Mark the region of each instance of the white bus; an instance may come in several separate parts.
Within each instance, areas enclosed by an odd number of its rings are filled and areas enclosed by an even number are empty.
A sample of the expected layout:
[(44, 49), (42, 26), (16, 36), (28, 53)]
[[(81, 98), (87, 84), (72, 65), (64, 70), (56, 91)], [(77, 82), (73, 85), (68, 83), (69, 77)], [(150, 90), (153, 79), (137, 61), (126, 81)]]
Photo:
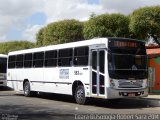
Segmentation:
[(62, 44), (30, 49), (11, 52), (8, 55), (8, 67), (7, 74), (8, 86), (16, 90), (20, 91), (24, 91), (24, 96), (30, 96), (37, 91), (40, 92), (56, 93), (61, 94), (73, 95), (75, 99), (78, 104), (83, 104), (86, 102), (86, 98), (91, 97), (97, 98), (112, 99), (122, 98), (129, 97), (143, 97), (148, 95), (147, 80), (147, 61), (146, 56), (145, 43), (140, 41), (124, 38), (98, 38), (89, 40), (75, 42)]
[(7, 69), (7, 55), (1, 54), (0, 55), (0, 86), (7, 86), (6, 74), (7, 72), (6, 73)]

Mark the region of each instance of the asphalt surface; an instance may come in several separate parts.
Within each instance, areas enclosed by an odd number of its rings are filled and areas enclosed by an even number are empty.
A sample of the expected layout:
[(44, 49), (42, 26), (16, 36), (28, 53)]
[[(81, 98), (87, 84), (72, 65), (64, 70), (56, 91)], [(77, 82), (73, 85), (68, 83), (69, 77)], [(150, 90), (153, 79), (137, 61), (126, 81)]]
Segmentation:
[[(160, 107), (151, 106), (146, 103), (139, 102), (134, 100), (134, 101), (126, 99), (127, 100), (121, 100), (117, 102), (113, 103), (110, 102), (105, 100), (99, 99), (90, 99), (87, 105), (79, 105), (75, 103), (71, 96), (64, 95), (50, 94), (41, 94), (35, 97), (24, 97), (23, 94), (16, 93), (16, 92), (8, 88), (4, 87), (0, 87), (0, 120), (55, 120), (53, 119), (58, 120), (85, 119), (89, 118), (92, 119), (96, 119), (101, 118), (94, 115), (104, 115), (108, 116), (104, 118), (106, 118), (111, 120), (120, 119), (122, 120), (127, 119), (125, 120), (132, 119), (143, 119), (147, 118), (148, 119), (159, 120), (160, 118)], [(128, 115), (126, 119), (126, 116), (114, 116), (115, 115)]]

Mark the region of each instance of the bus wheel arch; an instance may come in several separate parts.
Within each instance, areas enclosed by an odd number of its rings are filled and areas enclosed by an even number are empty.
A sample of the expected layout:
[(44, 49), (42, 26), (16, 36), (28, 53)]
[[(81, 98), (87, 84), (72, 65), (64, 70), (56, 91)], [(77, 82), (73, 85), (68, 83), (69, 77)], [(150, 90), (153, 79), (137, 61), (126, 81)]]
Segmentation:
[(72, 86), (72, 94), (75, 99), (77, 103), (82, 105), (86, 103), (86, 100), (84, 87), (83, 83), (80, 81), (74, 81), (73, 85)]
[(28, 79), (24, 79), (23, 83), (23, 87), (24, 87), (25, 82), (29, 82), (29, 80)]
[(28, 79), (24, 79), (23, 84), (23, 88), (24, 94), (27, 98), (28, 97), (32, 96), (32, 93), (30, 87), (30, 83)]

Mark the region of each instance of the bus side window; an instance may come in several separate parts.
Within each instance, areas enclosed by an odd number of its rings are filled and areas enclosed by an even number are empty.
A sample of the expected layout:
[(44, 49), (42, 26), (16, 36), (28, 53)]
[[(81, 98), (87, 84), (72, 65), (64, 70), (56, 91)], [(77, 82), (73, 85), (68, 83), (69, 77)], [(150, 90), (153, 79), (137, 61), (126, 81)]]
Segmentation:
[(82, 46), (84, 47), (78, 47), (74, 49), (74, 63), (72, 63), (76, 66), (87, 66), (88, 64), (88, 60), (89, 48), (86, 46)]
[(72, 58), (73, 54), (73, 49), (71, 48), (69, 49), (63, 49), (59, 50), (58, 61), (58, 66), (71, 66), (72, 64), (72, 60), (73, 62)]
[(23, 68), (23, 55), (21, 54), (22, 55), (17, 55), (16, 58), (16, 68)]
[(16, 66), (15, 61), (16, 63), (16, 56), (14, 55), (10, 56), (9, 57), (8, 64), (8, 68), (15, 68)]
[(35, 67), (39, 67), (37, 68), (42, 67), (43, 67), (44, 59), (44, 52), (36, 52), (38, 53), (34, 53), (33, 56), (33, 66)]
[(46, 51), (45, 54), (45, 67), (53, 67), (57, 66), (57, 50), (52, 50), (50, 51)]
[(27, 68), (31, 68), (32, 67), (32, 63), (33, 59), (32, 53), (28, 53), (24, 55), (24, 67)]

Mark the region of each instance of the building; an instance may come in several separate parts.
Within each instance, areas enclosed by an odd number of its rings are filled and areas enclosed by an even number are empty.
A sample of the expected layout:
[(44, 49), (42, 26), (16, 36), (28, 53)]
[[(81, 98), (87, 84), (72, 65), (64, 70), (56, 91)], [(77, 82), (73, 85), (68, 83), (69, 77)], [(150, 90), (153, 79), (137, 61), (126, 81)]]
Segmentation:
[(146, 46), (146, 49), (148, 57), (148, 63), (149, 69), (148, 68), (149, 73), (148, 71), (149, 86), (149, 92), (152, 93), (160, 93), (160, 47), (157, 45), (149, 44), (151, 45)]

